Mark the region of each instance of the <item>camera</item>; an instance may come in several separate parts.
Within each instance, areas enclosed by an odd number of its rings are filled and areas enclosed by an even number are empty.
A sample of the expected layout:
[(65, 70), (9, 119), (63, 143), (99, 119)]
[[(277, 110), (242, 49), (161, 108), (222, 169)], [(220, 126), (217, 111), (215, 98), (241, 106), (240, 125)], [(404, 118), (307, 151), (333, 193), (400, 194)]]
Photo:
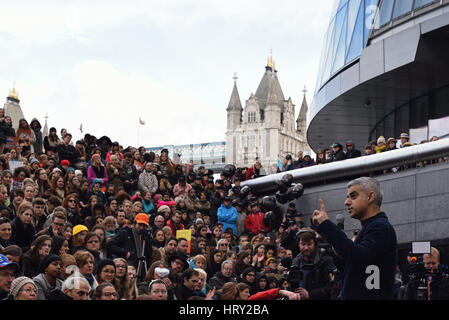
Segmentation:
[(290, 284), (290, 288), (292, 292), (293, 291), (300, 287), (304, 277), (304, 271), (309, 271), (313, 270), (315, 264), (311, 263), (307, 263), (302, 265), (302, 269), (298, 266), (294, 265), (290, 267), (287, 275), (287, 279)]
[(408, 279), (409, 285), (412, 285), (416, 290), (418, 300), (427, 300), (429, 292), (428, 293), (427, 280), (431, 274), (431, 270), (427, 270), (424, 265), (423, 258), (424, 254), (429, 254), (431, 250), (430, 242), (412, 242), (412, 249), (408, 257)]

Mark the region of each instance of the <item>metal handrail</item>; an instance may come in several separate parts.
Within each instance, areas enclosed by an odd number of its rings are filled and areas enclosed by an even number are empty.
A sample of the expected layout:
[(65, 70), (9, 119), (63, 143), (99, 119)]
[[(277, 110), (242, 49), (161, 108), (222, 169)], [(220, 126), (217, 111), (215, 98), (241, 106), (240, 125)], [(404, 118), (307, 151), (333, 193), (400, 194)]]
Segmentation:
[(436, 141), (398, 149), (371, 155), (313, 166), (270, 175), (242, 182), (241, 186), (249, 186), (253, 194), (258, 195), (272, 193), (276, 192), (277, 188), (275, 181), (282, 178), (287, 173), (292, 174), (294, 182), (299, 182), (303, 184), (309, 184), (314, 183), (351, 176), (367, 174), (373, 172), (412, 163), (435, 159), (449, 155), (449, 139), (442, 139)]

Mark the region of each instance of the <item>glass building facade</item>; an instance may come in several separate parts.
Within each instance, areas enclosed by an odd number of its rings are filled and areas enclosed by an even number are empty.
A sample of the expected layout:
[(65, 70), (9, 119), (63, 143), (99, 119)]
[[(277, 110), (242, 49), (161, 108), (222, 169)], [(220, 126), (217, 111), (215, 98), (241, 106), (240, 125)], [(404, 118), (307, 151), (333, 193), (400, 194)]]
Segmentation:
[(418, 143), (436, 136), (440, 138), (449, 137), (449, 61), (446, 56), (449, 51), (449, 0), (335, 0), (329, 24), (324, 40), (314, 98), (309, 108), (310, 113), (307, 131), (308, 143), (314, 151), (325, 148), (335, 142), (343, 143), (348, 140), (353, 140), (360, 148), (381, 136), (398, 138), (403, 131), (409, 133), (412, 143)]
[(337, 0), (334, 4), (333, 12), (330, 24), (325, 35), (318, 78), (316, 86), (317, 90), (333, 76), (350, 63), (359, 58), (363, 49), (367, 43), (379, 0)]
[(440, 0), (335, 0), (332, 12), (332, 17), (324, 39), (323, 49), (320, 62), (319, 73), (316, 86), (316, 92), (331, 78), (345, 67), (359, 58), (363, 49), (367, 46), (371, 31), (375, 31), (383, 28), (396, 20), (400, 19), (432, 4), (440, 2)]

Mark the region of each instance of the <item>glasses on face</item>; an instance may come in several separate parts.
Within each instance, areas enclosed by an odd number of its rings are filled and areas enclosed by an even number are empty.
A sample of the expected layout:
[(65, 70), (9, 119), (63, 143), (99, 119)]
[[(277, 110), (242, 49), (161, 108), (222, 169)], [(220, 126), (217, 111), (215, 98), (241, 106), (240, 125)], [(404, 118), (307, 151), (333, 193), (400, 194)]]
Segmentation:
[(126, 269), (126, 266), (124, 265), (116, 265), (116, 268), (119, 269)]
[(226, 243), (222, 243), (222, 244), (219, 245), (221, 246), (230, 246)]
[(76, 200), (72, 199), (68, 200), (69, 203), (76, 203)]

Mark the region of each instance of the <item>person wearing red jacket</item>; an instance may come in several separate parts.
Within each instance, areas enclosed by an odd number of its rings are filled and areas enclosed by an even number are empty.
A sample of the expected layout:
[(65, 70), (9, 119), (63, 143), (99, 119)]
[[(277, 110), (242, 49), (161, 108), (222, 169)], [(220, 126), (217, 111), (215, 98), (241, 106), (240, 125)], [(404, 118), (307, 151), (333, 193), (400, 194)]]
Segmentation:
[(184, 225), (181, 222), (181, 214), (179, 211), (175, 211), (173, 214), (172, 219), (168, 220), (166, 224), (168, 226), (172, 229), (172, 235), (176, 237), (176, 230), (182, 230), (184, 229)]
[(286, 297), (290, 300), (300, 300), (300, 296), (299, 293), (297, 293), (277, 288), (273, 289), (271, 289), (264, 291), (259, 292), (249, 297), (248, 300), (275, 300), (281, 297)]
[(264, 214), (263, 212), (259, 211), (259, 208), (257, 204), (257, 203), (252, 202), (254, 203), (250, 203), (251, 209), (251, 211), (245, 220), (245, 229), (249, 231), (254, 235), (258, 235), (261, 230), (266, 230), (264, 231), (269, 232), (270, 228), (265, 226), (263, 222)]

